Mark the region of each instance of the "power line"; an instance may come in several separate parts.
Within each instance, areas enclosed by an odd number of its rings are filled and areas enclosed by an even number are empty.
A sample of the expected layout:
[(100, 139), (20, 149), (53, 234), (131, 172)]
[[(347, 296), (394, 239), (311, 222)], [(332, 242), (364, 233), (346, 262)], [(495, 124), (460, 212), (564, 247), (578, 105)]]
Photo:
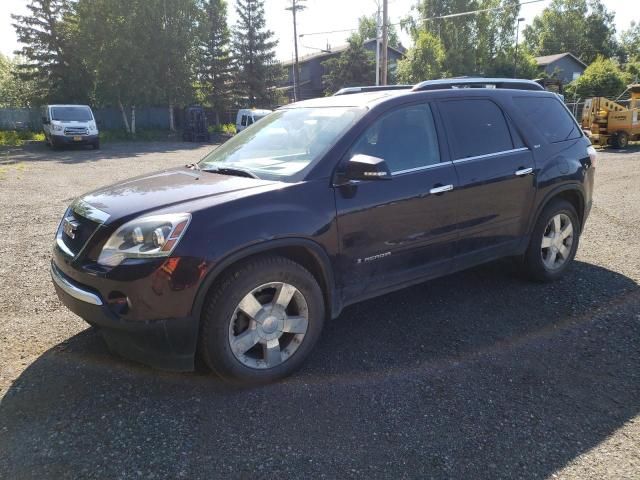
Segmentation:
[[(503, 10), (530, 4), (538, 3), (547, 1), (549, 0), (528, 0), (515, 5), (511, 5), (468, 11), (438, 16), (421, 18), (417, 21), (427, 21), (452, 18), (499, 10)], [(303, 33), (298, 36), (302, 37), (305, 36), (352, 32), (358, 30), (358, 28), (351, 28), (349, 29), (345, 29), (328, 31), (318, 32)], [(398, 22), (396, 23), (389, 23), (394, 26), (400, 25), (404, 22)]]

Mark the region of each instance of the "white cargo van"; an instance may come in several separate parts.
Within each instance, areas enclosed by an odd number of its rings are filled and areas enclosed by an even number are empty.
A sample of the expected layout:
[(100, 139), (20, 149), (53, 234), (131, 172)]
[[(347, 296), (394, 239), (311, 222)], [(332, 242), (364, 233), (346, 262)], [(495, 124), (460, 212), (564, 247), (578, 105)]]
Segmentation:
[(239, 132), (243, 130), (257, 121), (261, 119), (267, 115), (272, 112), (272, 110), (264, 109), (240, 109), (237, 114), (236, 123), (236, 131)]
[(92, 145), (94, 149), (99, 149), (99, 134), (94, 116), (90, 107), (86, 105), (47, 105), (42, 107), (42, 123), (46, 141), (48, 145), (55, 148), (59, 146), (75, 144), (86, 145)]

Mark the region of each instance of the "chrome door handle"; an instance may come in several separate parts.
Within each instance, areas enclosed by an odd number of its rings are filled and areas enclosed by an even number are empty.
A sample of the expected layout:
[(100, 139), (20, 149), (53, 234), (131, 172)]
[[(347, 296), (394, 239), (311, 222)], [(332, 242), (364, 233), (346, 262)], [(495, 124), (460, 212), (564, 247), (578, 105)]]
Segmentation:
[(533, 172), (533, 168), (529, 167), (529, 168), (520, 169), (515, 172), (515, 175), (518, 176), (524, 176), (532, 173)]
[(450, 185), (446, 185), (432, 188), (430, 190), (430, 194), (437, 194), (442, 193), (453, 190), (453, 186), (451, 183)]

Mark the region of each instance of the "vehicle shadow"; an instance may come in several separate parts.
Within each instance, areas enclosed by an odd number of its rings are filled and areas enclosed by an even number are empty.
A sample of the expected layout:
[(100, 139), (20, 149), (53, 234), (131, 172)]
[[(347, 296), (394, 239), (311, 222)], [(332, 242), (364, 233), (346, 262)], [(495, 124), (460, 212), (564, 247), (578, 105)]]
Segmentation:
[(0, 151), (0, 158), (5, 161), (20, 162), (37, 162), (41, 161), (54, 162), (65, 164), (74, 164), (96, 162), (103, 160), (118, 158), (136, 158), (149, 153), (167, 153), (185, 150), (192, 150), (203, 149), (203, 153), (208, 151), (207, 147), (214, 149), (218, 144), (171, 141), (141, 141), (139, 142), (116, 142), (102, 143), (100, 150), (94, 150), (89, 146), (80, 145), (76, 146), (73, 145), (54, 150), (46, 146), (44, 142), (31, 142), (19, 147), (3, 147)]
[(154, 371), (111, 356), (95, 330), (86, 330), (42, 355), (15, 381), (0, 405), (0, 478), (130, 477), (135, 475), (180, 478), (293, 476), (319, 478), (386, 476), (414, 478), (545, 478), (602, 442), (640, 412), (640, 288), (631, 278), (597, 266), (577, 261), (569, 276), (553, 284), (536, 284), (520, 279), (509, 262), (497, 262), (352, 306), (337, 321), (329, 322), (314, 353), (301, 371), (283, 382), (255, 388), (233, 388), (206, 374), (175, 374)]
[(601, 153), (618, 154), (635, 154), (640, 153), (640, 142), (636, 141), (637, 142), (630, 142), (627, 147), (618, 149), (619, 148), (607, 147), (597, 150)]

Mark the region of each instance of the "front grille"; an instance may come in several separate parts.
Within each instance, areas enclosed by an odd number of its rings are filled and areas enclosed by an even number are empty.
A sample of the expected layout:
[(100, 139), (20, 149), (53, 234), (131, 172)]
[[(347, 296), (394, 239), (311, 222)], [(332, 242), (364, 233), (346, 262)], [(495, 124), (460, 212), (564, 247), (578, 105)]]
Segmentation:
[(64, 132), (65, 135), (88, 135), (88, 131), (86, 127), (65, 127)]
[[(71, 252), (75, 255), (79, 253), (96, 230), (98, 228), (99, 224), (82, 216), (71, 210), (70, 209), (62, 223), (60, 231), (61, 239)], [(72, 228), (65, 228), (65, 223), (72, 225)]]

